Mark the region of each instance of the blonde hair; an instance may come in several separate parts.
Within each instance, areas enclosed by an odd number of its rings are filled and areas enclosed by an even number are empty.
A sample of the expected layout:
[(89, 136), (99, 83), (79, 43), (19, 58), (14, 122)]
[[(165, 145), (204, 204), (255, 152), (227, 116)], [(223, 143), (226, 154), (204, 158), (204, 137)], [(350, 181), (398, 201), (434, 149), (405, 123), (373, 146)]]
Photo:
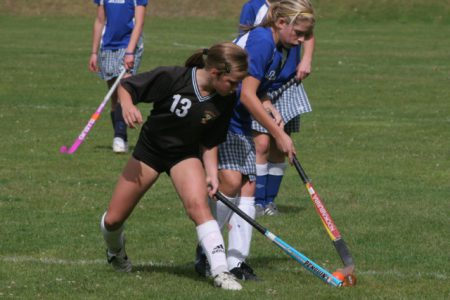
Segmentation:
[(270, 6), (266, 16), (264, 20), (261, 24), (261, 26), (266, 27), (274, 27), (277, 20), (281, 18), (285, 18), (287, 23), (292, 24), (297, 24), (305, 21), (310, 23), (313, 28), (315, 22), (315, 18), (313, 6), (309, 0), (282, 0), (280, 1), (272, 2)]
[(208, 49), (199, 49), (185, 61), (185, 67), (195, 67), (208, 69), (215, 68), (221, 73), (230, 73), (232, 72), (247, 73), (248, 65), (248, 58), (245, 50), (233, 43), (229, 42), (223, 42), (212, 46)]

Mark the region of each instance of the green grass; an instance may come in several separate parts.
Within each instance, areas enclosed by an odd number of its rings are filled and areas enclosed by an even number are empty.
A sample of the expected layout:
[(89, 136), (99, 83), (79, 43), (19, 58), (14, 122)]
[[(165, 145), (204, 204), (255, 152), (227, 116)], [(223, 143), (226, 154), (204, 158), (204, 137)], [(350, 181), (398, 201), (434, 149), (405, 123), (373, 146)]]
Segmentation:
[[(355, 288), (334, 289), (323, 284), (256, 232), (249, 261), (264, 281), (259, 283), (245, 282), (243, 292), (232, 293), (214, 289), (210, 283), (197, 277), (193, 269), (193, 258), (196, 240), (195, 232), (166, 176), (144, 197), (127, 223), (128, 251), (136, 266), (136, 271), (125, 275), (112, 272), (104, 260), (104, 248), (98, 225), (100, 216), (106, 208), (115, 182), (128, 157), (112, 155), (110, 148), (112, 131), (106, 110), (76, 154), (68, 157), (57, 152), (62, 144), (70, 145), (82, 129), (106, 93), (106, 85), (87, 70), (92, 22), (91, 18), (22, 17), (0, 16), (0, 54), (3, 72), (0, 82), (0, 237), (0, 298), (35, 299), (98, 299), (113, 298), (146, 299), (271, 299), (445, 299), (450, 297), (450, 217), (450, 140), (449, 89), (450, 71), (448, 56), (450, 29), (442, 24), (417, 22), (407, 23), (321, 20), (316, 27), (317, 44), (313, 73), (305, 83), (314, 111), (303, 118), (301, 134), (295, 135), (299, 158), (325, 202), (355, 257), (359, 282)], [(258, 220), (290, 244), (331, 270), (340, 266), (339, 260), (294, 169), (288, 168), (278, 201), (282, 214), (279, 218), (264, 217)], [(151, 19), (146, 24), (146, 49), (141, 71), (160, 65), (182, 64), (194, 49), (232, 38), (235, 31), (235, 20), (207, 21), (199, 19)], [(131, 143), (136, 142), (137, 132), (130, 132)], [(145, 115), (149, 106), (140, 106)]]

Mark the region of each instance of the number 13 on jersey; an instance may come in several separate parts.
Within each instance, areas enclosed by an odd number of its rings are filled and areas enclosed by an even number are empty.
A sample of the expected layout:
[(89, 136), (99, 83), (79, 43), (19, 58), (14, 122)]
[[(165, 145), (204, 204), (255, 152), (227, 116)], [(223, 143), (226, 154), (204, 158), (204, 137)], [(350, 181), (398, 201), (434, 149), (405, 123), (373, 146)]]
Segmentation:
[(192, 101), (186, 98), (181, 98), (181, 95), (178, 94), (173, 96), (173, 101), (171, 106), (170, 109), (171, 112), (176, 114), (179, 117), (185, 117), (188, 113), (189, 108), (192, 106)]

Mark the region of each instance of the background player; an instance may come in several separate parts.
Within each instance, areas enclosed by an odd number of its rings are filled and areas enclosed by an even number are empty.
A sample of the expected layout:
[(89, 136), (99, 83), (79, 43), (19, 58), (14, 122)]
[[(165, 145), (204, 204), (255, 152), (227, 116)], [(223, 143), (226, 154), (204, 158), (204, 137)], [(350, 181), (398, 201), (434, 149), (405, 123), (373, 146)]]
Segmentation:
[[(112, 86), (123, 68), (124, 67), (133, 74), (137, 72), (143, 52), (143, 40), (142, 36), (146, 7), (148, 0), (127, 0), (119, 1), (95, 0), (93, 1), (97, 6), (97, 13), (93, 28), (92, 43), (92, 49), (89, 64), (90, 71), (95, 72), (100, 72), (101, 78), (107, 82), (108, 90)], [(112, 147), (114, 152), (121, 153), (128, 151), (127, 129), (122, 116), (121, 107), (118, 103), (117, 92), (114, 92), (111, 98), (111, 118), (114, 131), (114, 137)]]
[(209, 196), (214, 195), (218, 188), (217, 145), (225, 139), (230, 117), (236, 100), (235, 90), (238, 84), (247, 74), (247, 56), (244, 50), (232, 43), (221, 43), (213, 46), (208, 50), (194, 54), (186, 63), (186, 67), (163, 67), (122, 80), (118, 92), (125, 122), (130, 128), (143, 121), (141, 114), (134, 104), (141, 102), (153, 102), (153, 108), (149, 117), (142, 127), (138, 141), (132, 156), (125, 167), (114, 190), (107, 212), (102, 217), (101, 228), (107, 247), (107, 259), (118, 271), (130, 271), (132, 266), (125, 251), (125, 241), (123, 231), (123, 225), (143, 195), (156, 181), (162, 172), (166, 172), (170, 177), (188, 215), (195, 224), (199, 242), (211, 263), (211, 272), (214, 277), (214, 284), (225, 289), (238, 290), (242, 287), (228, 271), (223, 240), (218, 224), (212, 215), (207, 201), (208, 193), (207, 186), (210, 187)]

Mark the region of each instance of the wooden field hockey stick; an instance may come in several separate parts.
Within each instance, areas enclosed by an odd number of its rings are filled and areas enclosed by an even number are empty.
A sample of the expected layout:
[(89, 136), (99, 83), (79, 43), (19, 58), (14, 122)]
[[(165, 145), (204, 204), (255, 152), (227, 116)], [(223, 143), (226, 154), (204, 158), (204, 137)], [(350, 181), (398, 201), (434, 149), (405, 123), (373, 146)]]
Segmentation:
[[(355, 267), (353, 258), (347, 246), (333, 220), (324, 205), (319, 196), (315, 191), (310, 179), (307, 176), (296, 156), (294, 154), (293, 163), (302, 180), (306, 186), (306, 188), (327, 232), (331, 239), (344, 265), (344, 268), (337, 270), (345, 276), (344, 286), (352, 286), (356, 284), (356, 278), (353, 274)], [(278, 89), (268, 94), (270, 99), (274, 100), (281, 96), (286, 90), (294, 84), (298, 84), (302, 82), (293, 77)]]
[(295, 260), (300, 263), (303, 267), (312, 273), (317, 277), (326, 283), (332, 286), (339, 287), (343, 285), (343, 281), (342, 281), (334, 276), (328, 271), (314, 262), (278, 237), (262, 226), (240, 209), (232, 202), (230, 201), (219, 192), (214, 195), (218, 200), (222, 202), (234, 212), (251, 225), (258, 231), (265, 236), (281, 249)]
[(97, 109), (91, 117), (89, 121), (81, 133), (75, 140), (70, 148), (64, 145), (60, 149), (60, 153), (66, 154), (70, 154), (74, 153), (83, 142), (86, 137), (96, 122), (103, 110), (105, 106), (111, 97), (118, 85), (120, 81), (127, 71), (125, 68), (119, 75), (110, 89), (101, 103)]
[(333, 220), (319, 196), (315, 190), (310, 179), (309, 178), (295, 155), (293, 158), (293, 163), (301, 179), (305, 185), (308, 192), (317, 212), (319, 215), (323, 224), (337, 251), (344, 265), (344, 269), (338, 270), (343, 273), (343, 275), (347, 277), (348, 285), (355, 285), (355, 279), (353, 273), (355, 267), (354, 263), (353, 258), (347, 246)]

